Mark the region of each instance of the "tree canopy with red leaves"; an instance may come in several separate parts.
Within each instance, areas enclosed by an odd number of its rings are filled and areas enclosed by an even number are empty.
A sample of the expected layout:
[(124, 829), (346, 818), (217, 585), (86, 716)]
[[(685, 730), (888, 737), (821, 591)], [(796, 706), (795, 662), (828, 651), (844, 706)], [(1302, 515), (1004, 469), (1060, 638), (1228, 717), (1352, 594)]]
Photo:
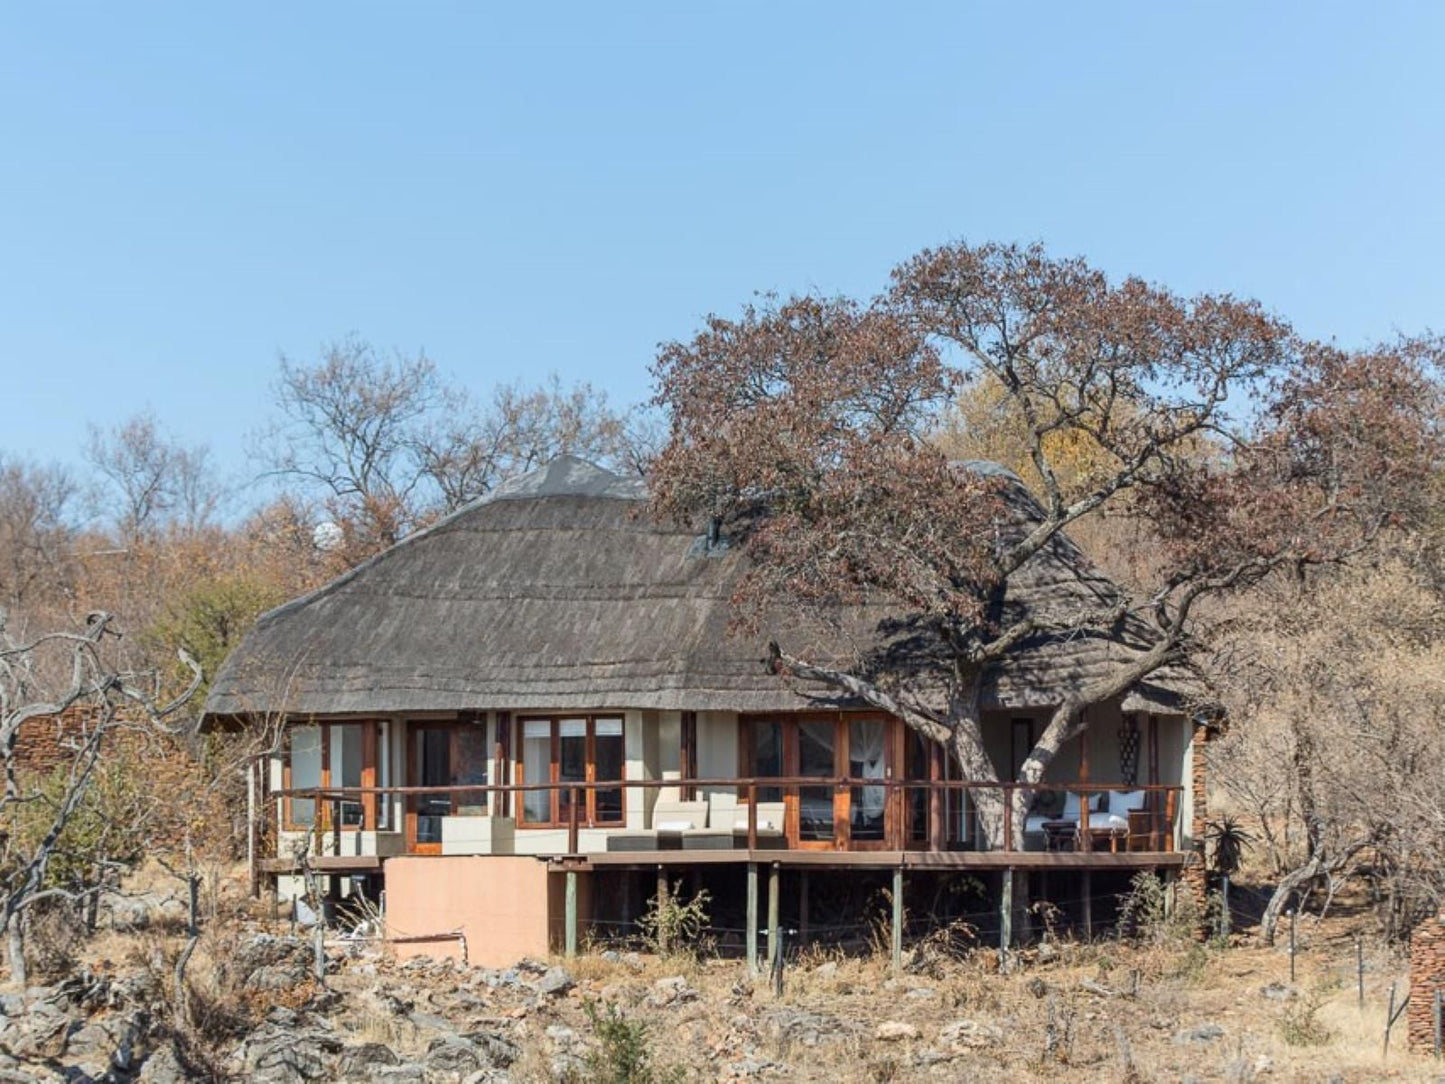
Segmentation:
[[(1000, 605), (1009, 583), (1072, 526), (1093, 516), (1130, 517), (1154, 551), (1158, 582), (1124, 606), (1150, 627), (1150, 646), (1059, 702), (1016, 781), (1037, 783), (1060, 748), (1083, 728), (1087, 707), (1118, 698), (1153, 672), (1186, 659), (1200, 601), (1249, 589), (1274, 573), (1339, 562), (1365, 551), (1387, 530), (1420, 517), (1441, 460), (1439, 341), (1420, 337), (1353, 351), (1308, 341), (1258, 303), (1223, 294), (1182, 297), (1133, 277), (1116, 283), (1081, 259), (1053, 259), (1039, 247), (955, 244), (922, 252), (894, 270), (890, 290), (868, 301), (808, 296), (762, 299), (731, 320), (715, 316), (689, 341), (664, 344), (655, 365), (656, 401), (671, 417), (670, 439), (654, 464), (652, 513), (666, 519), (718, 524), (751, 558), (735, 600), (738, 624), (773, 640), (771, 665), (780, 673), (819, 683), (893, 714), (953, 751), (966, 779), (997, 779), (983, 744), (980, 695), (987, 668), (1050, 629), (1038, 614), (1012, 614)], [(1038, 490), (1026, 513), (1001, 493), (1008, 480), (949, 459), (936, 437), (942, 420), (964, 389), (983, 379), (996, 384), (1020, 424)], [(781, 615), (805, 610), (824, 616), (855, 603), (881, 600), (912, 630), (918, 657), (880, 656), (844, 667), (794, 652)], [(1071, 627), (1117, 624), (1125, 614), (1114, 604), (1067, 619)], [(1088, 470), (1058, 470), (1059, 448), (1087, 445)], [(982, 803), (986, 830), (999, 836), (1002, 810)]]

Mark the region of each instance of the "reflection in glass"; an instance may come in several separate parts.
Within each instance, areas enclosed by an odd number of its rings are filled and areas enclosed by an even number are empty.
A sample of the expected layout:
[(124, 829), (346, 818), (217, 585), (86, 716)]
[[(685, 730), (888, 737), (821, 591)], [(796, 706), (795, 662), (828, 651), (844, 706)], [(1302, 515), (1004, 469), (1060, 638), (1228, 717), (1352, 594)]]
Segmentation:
[[(522, 753), (525, 785), (544, 784), (550, 781), (551, 755), (551, 725), (549, 720), (533, 720), (524, 722)], [(551, 820), (551, 796), (549, 791), (525, 791), (523, 802), (524, 821), (531, 823), (544, 823)]]
[[(836, 728), (833, 720), (821, 721), (810, 720), (799, 723), (799, 775), (805, 777), (830, 778), (836, 773), (835, 743)], [(831, 787), (800, 788), (800, 839), (830, 841), (834, 838), (833, 792)]]
[[(623, 722), (620, 718), (598, 718), (594, 725), (595, 770), (594, 778), (600, 782), (624, 779), (625, 760)], [(620, 823), (623, 819), (623, 793), (621, 789), (599, 789), (595, 793), (595, 816), (598, 823)]]
[[(882, 719), (854, 719), (849, 722), (849, 762), (847, 774), (850, 778), (873, 779), (882, 780), (885, 776), (885, 725)], [(852, 787), (850, 806), (850, 835), (854, 841), (880, 841), (884, 839), (886, 788), (881, 786)]]

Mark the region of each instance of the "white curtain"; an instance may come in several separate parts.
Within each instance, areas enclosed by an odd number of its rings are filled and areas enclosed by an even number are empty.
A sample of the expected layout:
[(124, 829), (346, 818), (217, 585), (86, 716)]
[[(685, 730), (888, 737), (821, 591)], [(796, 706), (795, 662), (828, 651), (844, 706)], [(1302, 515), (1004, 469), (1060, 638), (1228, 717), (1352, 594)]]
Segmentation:
[[(859, 778), (882, 779), (885, 775), (885, 726), (880, 722), (860, 722), (850, 725), (849, 744), (849, 758)], [(859, 787), (862, 810), (866, 817), (873, 818), (881, 816), (885, 806), (885, 788), (880, 786)]]

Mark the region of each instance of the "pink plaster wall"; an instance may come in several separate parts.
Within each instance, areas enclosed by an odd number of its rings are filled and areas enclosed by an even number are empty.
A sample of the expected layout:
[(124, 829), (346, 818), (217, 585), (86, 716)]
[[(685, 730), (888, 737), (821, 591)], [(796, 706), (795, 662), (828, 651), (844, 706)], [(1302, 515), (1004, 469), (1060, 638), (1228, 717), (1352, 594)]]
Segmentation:
[[(560, 944), (563, 919), (562, 874), (548, 874), (545, 863), (525, 856), (397, 856), (384, 861), (387, 934), (389, 938), (437, 934), (460, 929), (466, 937), (468, 962), (475, 966), (506, 967), (525, 956), (544, 957)], [(392, 944), (397, 959), (421, 955), (461, 958), (461, 946), (454, 937), (419, 943)], [(579, 876), (579, 938), (590, 910), (589, 876)]]

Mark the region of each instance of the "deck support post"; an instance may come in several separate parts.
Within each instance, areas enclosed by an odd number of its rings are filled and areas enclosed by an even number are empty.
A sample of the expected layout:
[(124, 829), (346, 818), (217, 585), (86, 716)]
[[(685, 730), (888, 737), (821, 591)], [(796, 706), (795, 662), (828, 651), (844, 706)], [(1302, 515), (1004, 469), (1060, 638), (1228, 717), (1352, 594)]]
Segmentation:
[(564, 946), (565, 956), (572, 959), (577, 953), (577, 872), (569, 869), (565, 875), (565, 891)]
[(770, 865), (768, 881), (767, 940), (767, 961), (770, 974), (777, 966), (781, 943), (780, 929), (780, 864), (775, 862)]
[(901, 865), (892, 871), (891, 961), (893, 969), (896, 973), (902, 969), (902, 954), (904, 911), (904, 873)]
[(748, 862), (746, 873), (746, 912), (745, 949), (747, 957), (748, 974), (755, 977), (758, 972), (757, 940), (758, 922), (758, 872), (756, 863)]
[(1082, 892), (1082, 920), (1085, 938), (1091, 941), (1093, 934), (1092, 911), (1092, 872), (1086, 868), (1081, 874)]
[(1000, 922), (999, 948), (1001, 969), (1005, 969), (1012, 938), (1014, 872), (1013, 868), (1005, 868), (1001, 876), (1001, 890), (999, 910)]

